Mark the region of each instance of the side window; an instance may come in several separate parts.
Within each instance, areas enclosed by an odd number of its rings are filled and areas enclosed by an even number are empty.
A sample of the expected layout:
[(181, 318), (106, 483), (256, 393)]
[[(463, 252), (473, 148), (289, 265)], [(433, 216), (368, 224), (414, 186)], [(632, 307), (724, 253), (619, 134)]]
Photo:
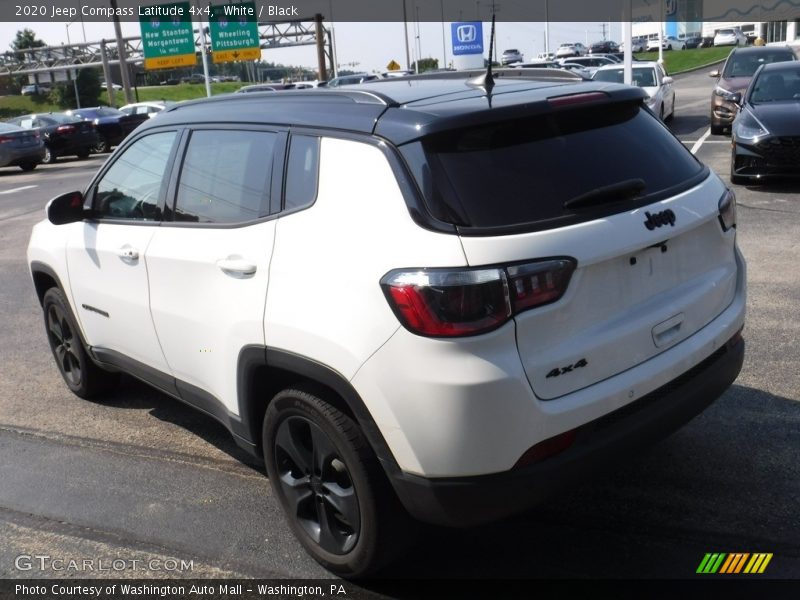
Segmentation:
[(269, 214), (273, 159), (278, 134), (270, 132), (231, 130), (201, 130), (193, 132), (189, 142), (182, 168), (175, 209), (175, 220), (204, 223), (234, 223), (250, 221)]
[(316, 199), (318, 186), (319, 154), (320, 141), (318, 137), (299, 135), (293, 135), (291, 139), (288, 160), (285, 187), (285, 203), (284, 210), (292, 210), (306, 207), (312, 205)]
[(177, 132), (165, 132), (151, 135), (139, 139), (121, 154), (97, 184), (93, 206), (95, 213), (99, 217), (140, 220), (157, 220), (161, 218), (160, 209), (158, 205), (167, 165)]

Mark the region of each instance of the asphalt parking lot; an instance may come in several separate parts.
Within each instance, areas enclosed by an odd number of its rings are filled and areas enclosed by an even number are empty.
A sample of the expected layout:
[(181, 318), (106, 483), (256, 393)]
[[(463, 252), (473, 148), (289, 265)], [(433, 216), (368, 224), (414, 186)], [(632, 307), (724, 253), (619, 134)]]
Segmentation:
[[(144, 559), (163, 566), (169, 559), (192, 562), (193, 569), (127, 569), (114, 575), (154, 577), (236, 577), (325, 578), (331, 576), (307, 557), (289, 532), (261, 468), (250, 463), (219, 424), (134, 380), (126, 378), (117, 395), (99, 402), (84, 402), (68, 392), (53, 363), (25, 262), (25, 249), (32, 225), (42, 218), (45, 201), (57, 194), (82, 187), (105, 158), (99, 155), (84, 161), (64, 159), (30, 173), (0, 168), (0, 362), (0, 572), (0, 578), (102, 576), (99, 572), (66, 573), (52, 569), (19, 570), (18, 555), (44, 554), (59, 557)], [(783, 182), (754, 186), (734, 186), (738, 200), (738, 239), (748, 262), (747, 358), (737, 383), (707, 411), (673, 436), (562, 496), (511, 520), (477, 529), (425, 531), (423, 541), (391, 573), (396, 577), (509, 579), (558, 577), (691, 578), (706, 552), (773, 552), (767, 575), (777, 578), (800, 578), (800, 298), (800, 182)], [(728, 181), (730, 138), (707, 135), (712, 79), (703, 71), (676, 77), (677, 111), (670, 128), (698, 157)]]

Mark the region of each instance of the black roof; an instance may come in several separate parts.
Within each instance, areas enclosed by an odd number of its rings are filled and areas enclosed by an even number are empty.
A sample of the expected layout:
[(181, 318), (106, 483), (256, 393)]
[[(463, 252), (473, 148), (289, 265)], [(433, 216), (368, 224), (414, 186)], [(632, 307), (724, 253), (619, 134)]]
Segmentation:
[(505, 120), (554, 110), (547, 100), (560, 96), (602, 91), (606, 96), (598, 102), (639, 101), (646, 95), (641, 89), (612, 83), (587, 81), (567, 73), (550, 69), (540, 70), (512, 70), (500, 72), (490, 95), (484, 89), (470, 84), (464, 73), (444, 73), (433, 76), (419, 76), (390, 78), (342, 88), (297, 90), (227, 95), (181, 103), (162, 112), (159, 117), (143, 125), (140, 129), (170, 125), (206, 123), (248, 123), (331, 129), (378, 135), (398, 145), (435, 132), (462, 126)]

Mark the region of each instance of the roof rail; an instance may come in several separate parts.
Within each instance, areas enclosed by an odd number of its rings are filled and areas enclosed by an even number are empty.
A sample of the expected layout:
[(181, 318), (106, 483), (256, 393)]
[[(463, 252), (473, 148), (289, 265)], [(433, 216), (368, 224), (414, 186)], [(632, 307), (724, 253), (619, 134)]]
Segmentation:
[(392, 99), (383, 94), (367, 90), (349, 89), (342, 89), (312, 88), (305, 89), (282, 90), (278, 92), (255, 92), (244, 94), (223, 94), (207, 98), (202, 98), (181, 102), (165, 110), (172, 112), (184, 108), (203, 104), (234, 101), (243, 102), (256, 100), (274, 102), (296, 102), (302, 100), (324, 101), (333, 99), (348, 100), (356, 104), (369, 104), (385, 106), (397, 105)]
[[(516, 78), (543, 81), (581, 81), (585, 79), (579, 75), (565, 70), (548, 68), (502, 68), (493, 70), (492, 74), (495, 79), (512, 79)], [(401, 77), (392, 78), (389, 80), (400, 80), (404, 79), (417, 80), (440, 79), (455, 80), (468, 79), (485, 74), (485, 69), (471, 69), (469, 70), (429, 72)], [(371, 84), (382, 83), (385, 79), (369, 82)]]

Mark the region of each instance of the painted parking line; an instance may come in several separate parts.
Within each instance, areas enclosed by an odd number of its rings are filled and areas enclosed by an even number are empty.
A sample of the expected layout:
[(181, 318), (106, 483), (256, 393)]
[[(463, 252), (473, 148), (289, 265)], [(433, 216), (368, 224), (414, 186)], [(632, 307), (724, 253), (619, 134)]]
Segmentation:
[(692, 154), (696, 154), (702, 146), (705, 141), (707, 140), (711, 133), (710, 127), (703, 135), (699, 140), (697, 140), (690, 150)]
[(12, 194), (13, 193), (21, 191), (38, 187), (37, 185), (27, 185), (29, 186), (24, 186), (0, 192), (0, 195)]

